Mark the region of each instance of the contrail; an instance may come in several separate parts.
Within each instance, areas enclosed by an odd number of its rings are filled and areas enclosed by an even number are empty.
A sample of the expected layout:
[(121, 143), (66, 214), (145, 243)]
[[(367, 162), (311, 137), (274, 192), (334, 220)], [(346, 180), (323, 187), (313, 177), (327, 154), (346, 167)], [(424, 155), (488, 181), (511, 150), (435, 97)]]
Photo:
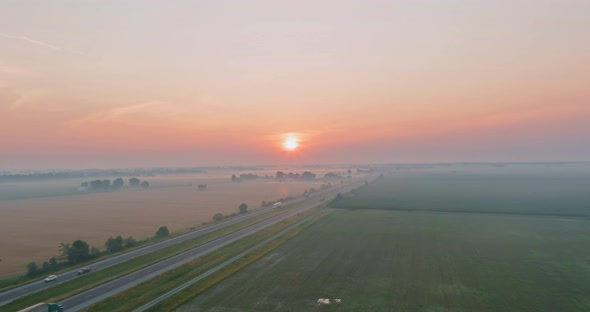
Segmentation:
[(40, 46), (51, 49), (57, 51), (76, 54), (82, 54), (80, 55), (84, 54), (78, 51), (66, 49), (38, 40), (32, 39), (28, 37), (24, 36), (15, 36), (3, 34), (0, 34), (0, 36), (11, 39), (20, 40), (28, 42), (32, 44)]

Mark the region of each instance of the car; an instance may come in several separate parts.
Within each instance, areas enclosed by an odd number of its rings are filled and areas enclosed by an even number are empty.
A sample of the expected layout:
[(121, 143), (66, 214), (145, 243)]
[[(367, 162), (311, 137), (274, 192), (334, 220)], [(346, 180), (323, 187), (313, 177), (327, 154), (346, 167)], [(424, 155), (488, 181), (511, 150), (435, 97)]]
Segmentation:
[(77, 271), (77, 275), (82, 275), (87, 273), (91, 271), (91, 268), (87, 267), (85, 267)]
[(56, 275), (51, 275), (47, 277), (44, 280), (44, 282), (47, 282), (45, 283), (50, 282), (56, 280), (58, 276)]

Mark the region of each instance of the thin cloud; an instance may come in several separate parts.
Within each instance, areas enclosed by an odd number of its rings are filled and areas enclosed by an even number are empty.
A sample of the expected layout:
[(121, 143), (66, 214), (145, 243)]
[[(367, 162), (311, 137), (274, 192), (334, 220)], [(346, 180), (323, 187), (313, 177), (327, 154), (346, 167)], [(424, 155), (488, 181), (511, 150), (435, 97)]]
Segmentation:
[(35, 45), (46, 48), (56, 51), (68, 53), (75, 54), (83, 55), (83, 53), (79, 51), (68, 49), (63, 48), (43, 41), (34, 39), (24, 36), (15, 36), (4, 34), (0, 34), (0, 36), (11, 39), (24, 41), (32, 44)]
[(44, 97), (49, 93), (45, 90), (39, 89), (34, 89), (32, 90), (19, 90), (14, 92), (18, 95), (9, 105), (9, 110), (14, 111), (22, 108), (33, 107)]
[(103, 122), (118, 121), (124, 121), (131, 116), (135, 114), (147, 114), (151, 116), (156, 116), (160, 118), (173, 115), (173, 112), (166, 110), (168, 103), (161, 101), (150, 101), (132, 105), (116, 107), (103, 111), (92, 113), (83, 117), (67, 122), (68, 126), (77, 126)]
[(29, 69), (7, 65), (0, 62), (0, 74), (2, 74), (14, 76), (36, 76), (39, 74), (38, 73)]
[(156, 101), (152, 101), (148, 102), (142, 103), (139, 104), (121, 107), (117, 107), (109, 110), (102, 115), (109, 118), (114, 118), (125, 117), (125, 116), (140, 112), (151, 111), (150, 108), (165, 107), (166, 102)]

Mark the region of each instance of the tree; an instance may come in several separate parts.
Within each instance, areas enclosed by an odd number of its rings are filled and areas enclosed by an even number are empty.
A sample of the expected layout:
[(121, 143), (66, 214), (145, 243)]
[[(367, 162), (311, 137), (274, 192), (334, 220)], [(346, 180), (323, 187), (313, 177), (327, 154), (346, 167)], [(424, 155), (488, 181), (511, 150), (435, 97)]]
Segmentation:
[(340, 193), (339, 192), (336, 196), (336, 200), (341, 200), (343, 197), (344, 196)]
[(42, 264), (42, 272), (49, 272), (50, 270), (50, 266), (49, 262), (45, 261)]
[(139, 186), (141, 181), (138, 178), (134, 177), (127, 180), (129, 181), (129, 185), (133, 187), (137, 187)]
[(242, 214), (249, 212), (247, 211), (248, 209), (248, 205), (245, 203), (243, 203), (239, 205), (239, 213)]
[(62, 253), (61, 258), (66, 260), (72, 264), (76, 264), (84, 261), (90, 258), (89, 245), (85, 241), (77, 240), (72, 243), (62, 243), (59, 249)]
[(221, 213), (217, 213), (213, 216), (213, 220), (218, 221), (224, 220), (223, 219), (223, 215)]
[(85, 181), (86, 182), (83, 182), (79, 185), (82, 187), (88, 187), (89, 186), (89, 182)]
[(69, 250), (71, 247), (71, 243), (61, 243), (58, 249), (60, 252), (59, 258), (63, 261), (68, 261), (68, 256)]
[(101, 255), (101, 251), (97, 248), (98, 247), (92, 246), (90, 250), (90, 257), (92, 258), (96, 258), (100, 256)]
[(144, 181), (140, 184), (141, 186), (141, 187), (145, 189), (149, 188), (150, 185), (148, 181)]
[(124, 240), (124, 244), (125, 248), (130, 248), (138, 245), (138, 243), (136, 239), (132, 236), (129, 236)]
[(325, 180), (326, 179), (339, 179), (343, 177), (340, 174), (332, 172), (329, 172), (324, 175)]
[(57, 264), (57, 259), (54, 257), (52, 257), (51, 259), (50, 257), (49, 264), (53, 267), (57, 266), (58, 262)]
[(107, 252), (108, 253), (113, 253), (124, 250), (124, 245), (122, 236), (120, 236), (120, 235), (115, 238), (111, 237), (107, 240), (105, 244)]
[(102, 187), (105, 191), (106, 190), (110, 189), (111, 185), (111, 181), (109, 180), (102, 180)]
[(286, 174), (285, 173), (281, 171), (277, 171), (275, 176), (277, 180), (281, 181), (285, 178)]
[(124, 185), (124, 181), (123, 179), (119, 177), (120, 178), (115, 179), (112, 184), (112, 188), (115, 189), (119, 189), (123, 187)]
[(351, 169), (348, 169), (347, 172), (348, 175), (351, 175), (352, 172)]
[(244, 180), (254, 180), (258, 178), (256, 174), (250, 173), (246, 174), (240, 174), (239, 180), (241, 181)]
[(169, 235), (169, 231), (167, 227), (165, 226), (161, 226), (155, 234), (156, 239), (157, 238), (161, 238), (165, 237)]
[(29, 277), (33, 277), (38, 275), (41, 273), (38, 264), (35, 262), (30, 262), (26, 264), (27, 271), (26, 275)]
[(314, 180), (316, 178), (316, 174), (311, 173), (313, 172), (305, 171), (301, 176), (302, 179), (307, 180)]

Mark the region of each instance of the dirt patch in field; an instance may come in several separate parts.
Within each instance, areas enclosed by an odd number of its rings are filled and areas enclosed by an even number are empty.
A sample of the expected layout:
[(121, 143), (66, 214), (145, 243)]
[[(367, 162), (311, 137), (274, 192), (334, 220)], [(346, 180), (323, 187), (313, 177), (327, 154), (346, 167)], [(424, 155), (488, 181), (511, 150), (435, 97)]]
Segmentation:
[(290, 195), (302, 194), (304, 190), (313, 187), (318, 188), (319, 182), (311, 183), (297, 182), (281, 183), (265, 181), (259, 181), (236, 183), (216, 181), (207, 181), (208, 187), (207, 191), (198, 191), (196, 185), (159, 188), (144, 190), (128, 190), (113, 192), (10, 201), (0, 201), (0, 245), (2, 249), (0, 256), (0, 277), (24, 271), (24, 264), (31, 261), (44, 261), (58, 254), (57, 250), (60, 243), (81, 239), (92, 245), (102, 246), (108, 237), (120, 235), (125, 237), (131, 235), (139, 240), (153, 235), (159, 226), (167, 226), (172, 231), (198, 226), (205, 221), (210, 221), (215, 213), (231, 214), (238, 211), (238, 205), (243, 202), (247, 203), (251, 210), (259, 209), (262, 200), (273, 200)]

